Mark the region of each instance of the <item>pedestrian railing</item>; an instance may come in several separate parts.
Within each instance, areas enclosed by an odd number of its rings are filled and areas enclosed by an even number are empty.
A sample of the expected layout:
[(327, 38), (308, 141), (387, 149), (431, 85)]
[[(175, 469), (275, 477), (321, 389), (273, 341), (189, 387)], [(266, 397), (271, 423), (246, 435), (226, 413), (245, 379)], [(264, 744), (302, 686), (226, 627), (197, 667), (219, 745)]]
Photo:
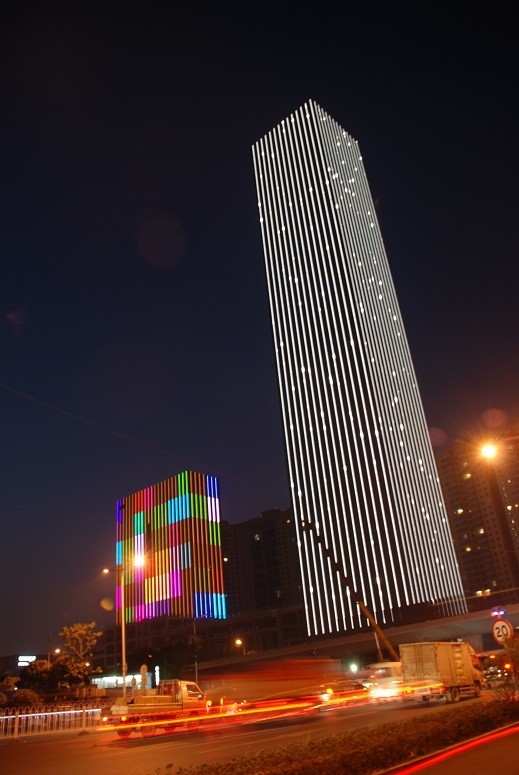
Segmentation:
[(24, 737), (57, 732), (80, 732), (96, 728), (99, 724), (101, 709), (98, 703), (85, 703), (83, 704), (75, 704), (65, 709), (51, 706), (44, 706), (21, 708), (0, 709), (0, 739)]

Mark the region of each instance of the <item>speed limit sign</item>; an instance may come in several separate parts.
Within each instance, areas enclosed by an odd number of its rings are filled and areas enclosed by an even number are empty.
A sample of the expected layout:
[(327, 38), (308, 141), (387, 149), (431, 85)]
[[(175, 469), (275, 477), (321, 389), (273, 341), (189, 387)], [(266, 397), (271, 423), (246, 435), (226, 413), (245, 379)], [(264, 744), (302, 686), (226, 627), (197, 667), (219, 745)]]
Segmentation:
[(500, 644), (503, 644), (506, 639), (513, 637), (513, 628), (511, 624), (506, 620), (502, 619), (498, 619), (493, 622), (492, 629), (492, 633), (495, 641)]

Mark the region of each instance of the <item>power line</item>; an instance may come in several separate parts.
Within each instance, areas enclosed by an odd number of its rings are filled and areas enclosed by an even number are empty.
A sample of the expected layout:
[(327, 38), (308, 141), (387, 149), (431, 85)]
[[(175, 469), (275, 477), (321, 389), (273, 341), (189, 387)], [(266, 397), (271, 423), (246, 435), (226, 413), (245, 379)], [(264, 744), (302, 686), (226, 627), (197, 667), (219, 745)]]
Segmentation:
[[(0, 388), (6, 391), (23, 398), (43, 407), (95, 428), (101, 431), (112, 435), (122, 440), (135, 445), (140, 446), (157, 453), (179, 461), (189, 468), (206, 468), (203, 466), (199, 466), (168, 450), (150, 443), (133, 437), (128, 435), (90, 419), (86, 418), (12, 387), (0, 382)], [(258, 494), (267, 488), (260, 487), (238, 477), (220, 472), (215, 471), (219, 476), (231, 480), (255, 490)]]
[(0, 388), (31, 401), (39, 405), (83, 423), (91, 426), (133, 444), (145, 447), (159, 453), (178, 460), (188, 464), (185, 459), (165, 449), (133, 437), (103, 425), (95, 421), (88, 419), (31, 395), (1, 383)]

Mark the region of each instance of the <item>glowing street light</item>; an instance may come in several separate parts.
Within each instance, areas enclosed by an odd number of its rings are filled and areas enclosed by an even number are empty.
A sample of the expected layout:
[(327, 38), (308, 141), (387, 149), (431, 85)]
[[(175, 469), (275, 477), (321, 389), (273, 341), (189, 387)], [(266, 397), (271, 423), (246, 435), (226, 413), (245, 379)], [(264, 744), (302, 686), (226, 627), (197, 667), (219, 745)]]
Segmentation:
[(121, 584), (120, 583), (121, 593), (120, 603), (121, 619), (121, 663), (123, 687), (123, 697), (126, 697), (126, 677), (127, 673), (126, 650), (126, 638), (125, 615), (125, 605), (124, 582), (124, 572), (122, 564), (120, 567), (102, 569), (104, 574), (108, 574), (114, 571), (119, 571)]
[[(125, 579), (124, 574), (125, 570), (123, 563), (122, 565), (103, 569), (103, 574), (108, 574), (114, 571), (119, 574), (121, 593), (120, 601), (121, 621), (121, 653), (122, 669), (123, 691), (123, 697), (126, 697), (126, 682), (127, 672), (126, 649), (126, 634), (125, 611)], [(145, 555), (135, 555), (131, 564), (134, 567), (143, 567), (145, 564)]]
[(507, 565), (507, 571), (510, 575), (512, 587), (519, 585), (519, 561), (514, 545), (513, 537), (514, 529), (514, 519), (512, 512), (517, 508), (517, 504), (512, 500), (513, 492), (509, 490), (510, 478), (518, 446), (519, 436), (508, 436), (494, 441), (488, 441), (480, 449), (481, 457), (485, 459), (486, 479), (490, 497), (491, 505), (495, 515), (497, 528), (500, 534), (502, 545), (502, 561)]
[(61, 649), (59, 648), (55, 648), (53, 652), (49, 652), (48, 655), (47, 661), (48, 661), (50, 665), (51, 661), (51, 658), (52, 654), (56, 655), (56, 656), (60, 654), (61, 653)]
[(496, 457), (498, 450), (496, 445), (492, 443), (487, 443), (482, 446), (481, 451), (482, 456), (487, 459), (493, 459)]
[(242, 648), (242, 652), (245, 656), (245, 645), (241, 638), (237, 638), (235, 641), (235, 646), (239, 648), (241, 647)]

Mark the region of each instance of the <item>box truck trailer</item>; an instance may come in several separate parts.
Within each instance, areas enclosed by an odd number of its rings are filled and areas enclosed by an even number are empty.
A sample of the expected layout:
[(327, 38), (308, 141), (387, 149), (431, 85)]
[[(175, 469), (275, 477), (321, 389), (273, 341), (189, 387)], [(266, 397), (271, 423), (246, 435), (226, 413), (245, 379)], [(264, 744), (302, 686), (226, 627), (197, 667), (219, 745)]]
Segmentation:
[(402, 699), (426, 701), (445, 698), (446, 702), (458, 702), (461, 697), (479, 697), (486, 684), (483, 669), (473, 648), (466, 642), (437, 642), (402, 643), (399, 647), (403, 680)]

